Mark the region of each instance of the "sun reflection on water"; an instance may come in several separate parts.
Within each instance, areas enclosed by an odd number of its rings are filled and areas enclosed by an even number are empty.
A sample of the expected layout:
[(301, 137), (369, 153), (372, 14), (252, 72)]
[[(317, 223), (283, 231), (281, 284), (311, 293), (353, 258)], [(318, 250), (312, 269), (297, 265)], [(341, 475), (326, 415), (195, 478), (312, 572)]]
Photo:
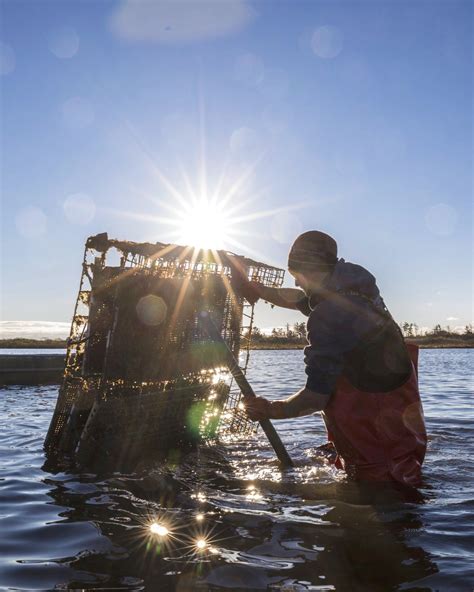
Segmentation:
[(207, 547), (207, 543), (205, 539), (201, 538), (196, 541), (196, 548), (199, 550), (203, 550)]
[(152, 533), (157, 535), (161, 537), (164, 537), (170, 533), (170, 532), (167, 527), (159, 523), (155, 522), (153, 522), (150, 526), (149, 528)]

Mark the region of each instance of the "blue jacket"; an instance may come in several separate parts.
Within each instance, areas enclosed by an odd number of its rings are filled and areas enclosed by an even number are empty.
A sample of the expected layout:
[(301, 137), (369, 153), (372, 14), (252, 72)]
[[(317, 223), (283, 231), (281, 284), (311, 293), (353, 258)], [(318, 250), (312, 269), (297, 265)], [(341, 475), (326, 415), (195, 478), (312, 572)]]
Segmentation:
[(310, 390), (324, 394), (333, 394), (337, 379), (343, 373), (347, 354), (355, 349), (369, 336), (374, 334), (390, 320), (373, 275), (361, 266), (340, 259), (322, 287), (321, 292), (303, 300), (298, 307), (304, 313), (309, 315), (307, 326), (307, 337), (309, 344), (304, 351), (304, 359), (306, 366), (307, 381), (306, 385)]

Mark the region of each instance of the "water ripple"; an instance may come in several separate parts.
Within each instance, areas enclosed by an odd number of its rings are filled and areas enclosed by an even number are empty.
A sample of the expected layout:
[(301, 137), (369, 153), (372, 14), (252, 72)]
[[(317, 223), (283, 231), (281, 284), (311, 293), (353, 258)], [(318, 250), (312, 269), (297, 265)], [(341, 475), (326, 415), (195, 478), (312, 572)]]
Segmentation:
[[(55, 387), (14, 387), (0, 390), (0, 587), (14, 589), (229, 590), (327, 590), (385, 592), (389, 590), (469, 590), (474, 577), (472, 476), (474, 472), (472, 409), (472, 353), (464, 350), (424, 350), (420, 359), (420, 383), (429, 433), (429, 445), (422, 489), (409, 498), (382, 488), (365, 489), (349, 482), (315, 453), (315, 448), (326, 440), (322, 422), (318, 416), (278, 422), (277, 429), (295, 461), (295, 468), (282, 473), (263, 436), (189, 454), (172, 470), (160, 465), (145, 468), (139, 473), (106, 476), (44, 472), (42, 445), (57, 395)], [(302, 353), (297, 351), (253, 352), (249, 377), (256, 391), (275, 399), (292, 393), (303, 384)], [(168, 533), (163, 539), (149, 531), (153, 522), (165, 525)]]

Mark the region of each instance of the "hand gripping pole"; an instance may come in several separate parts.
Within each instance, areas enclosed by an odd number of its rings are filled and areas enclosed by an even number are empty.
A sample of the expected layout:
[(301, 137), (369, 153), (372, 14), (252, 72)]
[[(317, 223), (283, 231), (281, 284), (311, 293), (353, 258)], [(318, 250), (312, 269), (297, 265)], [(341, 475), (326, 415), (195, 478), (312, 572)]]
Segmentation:
[[(244, 374), (231, 350), (223, 338), (208, 313), (202, 313), (203, 326), (213, 341), (220, 344), (225, 355), (225, 362), (241, 391), (244, 397), (256, 397), (255, 393)], [(267, 419), (259, 421), (262, 428), (275, 452), (283, 468), (289, 468), (294, 466), (294, 464), (270, 420)]]

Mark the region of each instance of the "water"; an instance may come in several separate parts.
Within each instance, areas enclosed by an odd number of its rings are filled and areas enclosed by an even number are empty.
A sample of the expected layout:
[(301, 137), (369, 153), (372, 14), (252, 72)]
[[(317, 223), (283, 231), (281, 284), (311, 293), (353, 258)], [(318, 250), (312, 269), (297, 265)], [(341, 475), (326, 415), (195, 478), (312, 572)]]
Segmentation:
[[(31, 590), (71, 589), (156, 590), (323, 590), (381, 592), (393, 590), (446, 591), (473, 590), (474, 569), (472, 476), (474, 472), (474, 435), (471, 406), (473, 365), (472, 350), (423, 350), (420, 356), (421, 389), (430, 438), (422, 487), (417, 494), (405, 495), (379, 488), (365, 491), (322, 463), (314, 454), (314, 447), (325, 441), (321, 418), (313, 416), (274, 423), (298, 467), (282, 476), (261, 432), (256, 440), (186, 455), (177, 465), (144, 467), (134, 474), (99, 476), (91, 474), (51, 474), (43, 471), (42, 445), (58, 392), (52, 387), (11, 387), (0, 390), (0, 589)], [(257, 392), (273, 398), (293, 393), (303, 382), (302, 351), (253, 351), (249, 377)], [(153, 520), (166, 526), (171, 533), (163, 538), (148, 529)]]

